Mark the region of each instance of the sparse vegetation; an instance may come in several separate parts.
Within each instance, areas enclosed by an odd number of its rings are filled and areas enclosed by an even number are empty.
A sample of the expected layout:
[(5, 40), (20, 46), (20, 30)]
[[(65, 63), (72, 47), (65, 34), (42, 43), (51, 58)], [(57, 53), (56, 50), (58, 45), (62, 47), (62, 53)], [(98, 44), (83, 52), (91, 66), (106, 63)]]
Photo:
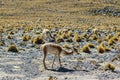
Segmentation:
[(105, 51), (104, 44), (102, 42), (98, 47), (97, 49), (99, 53), (104, 53)]
[(88, 53), (91, 53), (90, 49), (88, 45), (85, 45), (84, 47), (83, 45), (82, 52)]
[(109, 70), (114, 71), (115, 69), (115, 65), (114, 65), (110, 63), (106, 63), (104, 68), (106, 69), (104, 70)]
[(88, 43), (88, 47), (93, 48), (95, 48), (94, 44)]
[(33, 43), (36, 44), (43, 44), (44, 42), (43, 37), (40, 35), (38, 36), (33, 39)]
[[(120, 63), (119, 64), (120, 57), (119, 53), (120, 47), (120, 15), (120, 2), (117, 0), (73, 0), (75, 1), (69, 0), (1, 0), (0, 3), (0, 61), (1, 79), (7, 79), (5, 80), (14, 79), (21, 79), (19, 80), (28, 79), (35, 79), (41, 80), (43, 76), (38, 76), (41, 75), (47, 76), (48, 75), (51, 77), (45, 77), (44, 79), (54, 80), (60, 73), (60, 80), (61, 80), (61, 75), (63, 79), (68, 80), (79, 80), (82, 76), (86, 75), (89, 77), (83, 77), (83, 79), (92, 78), (91, 80), (94, 80), (94, 78), (102, 80), (113, 79), (119, 79), (120, 77), (119, 73)], [(50, 62), (46, 60), (46, 65), (49, 65), (47, 69), (52, 71), (44, 71), (42, 63), (42, 58), (44, 62), (47, 57)], [(62, 61), (64, 64), (59, 68), (56, 66), (60, 66), (56, 62), (54, 63), (55, 58), (59, 57), (59, 63), (62, 56), (63, 56)], [(55, 55), (54, 60), (52, 55), (48, 57), (45, 55), (53, 53), (58, 55)], [(53, 59), (53, 63), (56, 67), (51, 67), (53, 68), (57, 68), (52, 70), (50, 65)], [(43, 44), (45, 49), (42, 50), (41, 47)], [(111, 62), (103, 65), (105, 61)], [(110, 70), (116, 72), (111, 72), (109, 71), (105, 72), (105, 70)], [(43, 33), (44, 29), (46, 29), (45, 35)], [(49, 44), (52, 43), (46, 47), (44, 44)], [(76, 75), (80, 77), (76, 77), (73, 73), (78, 74)], [(12, 53), (14, 52), (18, 52), (21, 54)], [(60, 57), (59, 54), (66, 54), (61, 56)], [(74, 50), (77, 54), (73, 54)], [(68, 56), (64, 56), (72, 54), (74, 55)], [(96, 54), (100, 52), (102, 54)], [(102, 70), (98, 69), (102, 67)], [(67, 75), (67, 77), (63, 76), (63, 75)], [(75, 78), (72, 79), (72, 75)], [(40, 70), (40, 74), (39, 71), (37, 71)]]
[(58, 37), (55, 38), (56, 43), (64, 42), (64, 40), (62, 38)]
[(78, 42), (82, 41), (81, 40), (81, 39), (78, 33), (77, 32), (74, 34), (73, 41)]
[(23, 41), (27, 41), (31, 39), (31, 36), (29, 35), (24, 35), (22, 38)]
[(16, 45), (12, 44), (8, 46), (8, 50), (6, 51), (11, 52), (19, 52), (18, 47), (17, 49)]

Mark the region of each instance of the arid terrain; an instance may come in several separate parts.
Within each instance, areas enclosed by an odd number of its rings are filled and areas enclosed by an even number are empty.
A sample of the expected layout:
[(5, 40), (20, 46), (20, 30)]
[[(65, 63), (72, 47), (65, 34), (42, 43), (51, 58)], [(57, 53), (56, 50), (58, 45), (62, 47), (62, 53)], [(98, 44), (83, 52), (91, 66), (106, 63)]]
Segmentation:
[[(118, 0), (61, 0), (2, 0), (0, 3), (0, 80), (120, 80), (120, 1)], [(60, 46), (65, 50), (69, 52), (72, 50), (72, 46), (76, 48), (79, 54), (74, 53), (71, 55), (65, 55), (61, 54), (62, 67), (59, 67), (58, 57), (56, 59), (53, 68), (52, 67), (54, 56), (53, 54), (48, 54), (46, 59), (46, 63), (49, 70), (45, 70), (43, 64), (43, 58), (44, 54), (40, 46), (46, 43), (54, 43)], [(52, 37), (51, 39), (46, 39), (50, 37), (45, 38), (45, 34), (43, 34), (44, 29), (48, 29), (48, 33), (50, 33)]]

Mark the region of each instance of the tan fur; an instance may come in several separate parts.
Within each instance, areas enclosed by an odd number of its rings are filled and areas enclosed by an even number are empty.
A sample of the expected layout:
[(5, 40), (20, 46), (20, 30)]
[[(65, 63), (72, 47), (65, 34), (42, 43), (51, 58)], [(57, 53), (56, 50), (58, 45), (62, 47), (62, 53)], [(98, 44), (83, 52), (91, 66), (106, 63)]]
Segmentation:
[[(65, 50), (60, 46), (56, 44), (52, 43), (46, 43), (42, 45), (41, 48), (43, 52), (44, 56), (43, 60), (44, 68), (47, 69), (45, 62), (45, 61), (47, 54), (54, 54), (56, 58), (57, 55), (59, 59), (60, 68), (62, 66), (60, 58), (60, 54), (70, 55), (73, 54), (74, 51), (77, 51), (75, 50), (70, 52), (69, 52)], [(52, 68), (55, 60), (55, 58), (54, 58), (52, 66)]]

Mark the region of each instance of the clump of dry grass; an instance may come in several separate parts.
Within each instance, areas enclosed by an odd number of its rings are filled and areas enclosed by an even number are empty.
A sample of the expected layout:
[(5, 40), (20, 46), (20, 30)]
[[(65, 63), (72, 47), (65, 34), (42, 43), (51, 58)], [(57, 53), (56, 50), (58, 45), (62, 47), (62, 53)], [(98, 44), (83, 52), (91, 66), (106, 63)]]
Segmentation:
[(37, 31), (35, 31), (35, 34), (39, 34), (43, 32)]
[(2, 40), (0, 43), (0, 46), (4, 46), (5, 44)]
[(82, 48), (82, 52), (89, 53), (91, 53), (90, 49), (88, 45), (84, 45)]
[(108, 41), (111, 37), (112, 36), (108, 35), (105, 37), (105, 41)]
[(120, 60), (120, 54), (117, 55), (113, 58), (111, 60), (112, 62), (116, 60)]
[(74, 36), (71, 34), (73, 34), (71, 30), (69, 31), (68, 32), (67, 36), (70, 37)]
[(108, 45), (110, 45), (110, 46), (116, 43), (114, 42), (118, 40), (116, 36), (114, 36), (112, 37), (108, 40)]
[(31, 36), (29, 35), (24, 35), (22, 38), (23, 41), (27, 41), (31, 39)]
[(95, 48), (94, 44), (90, 43), (86, 44), (89, 46), (87, 47), (94, 48)]
[(108, 70), (114, 71), (115, 69), (115, 65), (114, 65), (110, 63), (106, 63), (104, 67), (105, 71)]
[(4, 27), (3, 29), (1, 25), (0, 28), (0, 32), (3, 33), (4, 33)]
[(65, 40), (60, 37), (56, 37), (55, 39), (56, 43), (65, 42), (63, 41)]
[(9, 33), (7, 36), (8, 39), (13, 39), (13, 38)]
[(108, 51), (112, 50), (108, 48), (103, 44), (105, 43), (101, 43), (98, 47), (97, 49), (99, 53), (103, 53), (107, 51)]
[(120, 42), (120, 38), (119, 37), (118, 42)]
[(103, 46), (99, 45), (97, 50), (98, 50), (99, 53), (104, 53), (105, 51)]
[(102, 41), (101, 37), (100, 39), (99, 37), (97, 40), (98, 43), (101, 43)]
[(8, 50), (6, 51), (11, 52), (19, 52), (18, 47), (17, 49), (16, 45), (12, 44), (8, 46)]
[(96, 34), (93, 35), (88, 39), (93, 40), (97, 40), (97, 38), (98, 38)]
[(38, 36), (32, 39), (34, 40), (30, 42), (33, 42), (35, 44), (43, 44), (44, 42), (43, 36), (40, 35)]
[(69, 44), (65, 43), (63, 47), (69, 49), (70, 49), (70, 48)]
[(81, 39), (78, 33), (77, 32), (74, 34), (73, 41), (78, 42), (82, 41), (81, 40)]
[(79, 43), (75, 43), (74, 46), (75, 47), (79, 47)]
[(66, 33), (62, 33), (61, 36), (62, 39), (67, 39), (67, 34)]
[(15, 33), (12, 31), (9, 32), (10, 35), (14, 35)]

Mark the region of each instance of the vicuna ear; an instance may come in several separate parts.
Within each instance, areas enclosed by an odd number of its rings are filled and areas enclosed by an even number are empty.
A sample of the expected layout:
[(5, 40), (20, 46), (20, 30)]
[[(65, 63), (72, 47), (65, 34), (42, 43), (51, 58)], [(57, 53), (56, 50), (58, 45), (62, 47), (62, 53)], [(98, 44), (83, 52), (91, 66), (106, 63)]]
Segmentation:
[(73, 50), (78, 54), (79, 54), (78, 51), (78, 49), (73, 46)]

